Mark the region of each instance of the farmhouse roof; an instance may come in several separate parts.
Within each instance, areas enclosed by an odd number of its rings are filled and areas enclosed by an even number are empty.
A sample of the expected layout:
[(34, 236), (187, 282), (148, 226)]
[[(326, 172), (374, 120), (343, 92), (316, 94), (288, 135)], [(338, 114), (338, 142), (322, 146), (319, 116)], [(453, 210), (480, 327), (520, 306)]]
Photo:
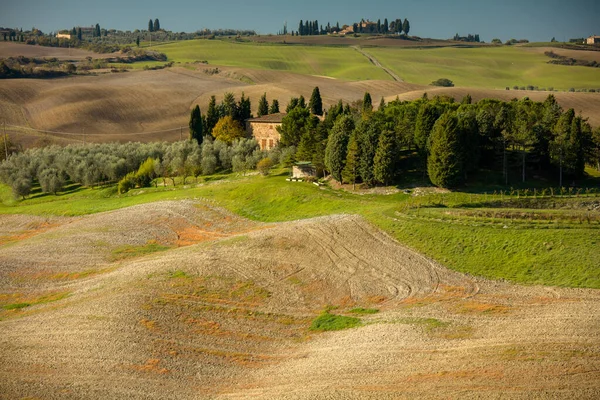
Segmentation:
[(252, 118), (247, 120), (248, 122), (259, 123), (281, 123), (283, 118), (287, 115), (284, 113), (275, 113), (277, 114), (272, 114), (261, 116), (262, 117)]

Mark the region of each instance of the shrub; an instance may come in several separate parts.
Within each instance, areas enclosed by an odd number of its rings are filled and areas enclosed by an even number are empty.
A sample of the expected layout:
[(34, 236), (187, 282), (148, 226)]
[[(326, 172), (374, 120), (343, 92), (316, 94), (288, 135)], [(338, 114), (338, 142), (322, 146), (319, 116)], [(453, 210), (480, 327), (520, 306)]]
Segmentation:
[(358, 318), (342, 316), (331, 314), (324, 312), (311, 323), (310, 329), (316, 331), (330, 331), (341, 330), (356, 327), (361, 325), (361, 322)]
[(430, 85), (434, 86), (449, 87), (454, 87), (454, 83), (450, 80), (446, 78), (441, 78), (437, 80), (432, 82)]
[(133, 172), (129, 172), (118, 184), (118, 192), (121, 194), (125, 193), (132, 189), (136, 187), (136, 174)]
[(268, 175), (270, 170), (273, 166), (273, 161), (269, 158), (264, 158), (258, 162), (257, 167), (258, 171), (264, 176)]

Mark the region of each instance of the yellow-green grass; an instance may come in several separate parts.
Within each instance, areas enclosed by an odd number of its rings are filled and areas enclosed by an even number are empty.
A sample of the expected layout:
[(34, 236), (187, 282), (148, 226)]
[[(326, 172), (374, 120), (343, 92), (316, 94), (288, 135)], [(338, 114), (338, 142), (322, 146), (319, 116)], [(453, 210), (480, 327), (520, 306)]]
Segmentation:
[(397, 73), (404, 80), (411, 83), (427, 85), (439, 78), (447, 78), (453, 81), (456, 86), (501, 89), (507, 87), (532, 85), (541, 88), (553, 88), (557, 90), (600, 88), (600, 68), (567, 66), (548, 64), (549, 57), (517, 47), (504, 46), (502, 47), (467, 48), (407, 49), (375, 48), (365, 49), (368, 53), (375, 57), (386, 67)]
[[(240, 215), (255, 220), (267, 222), (288, 221), (340, 213), (359, 214), (403, 243), (455, 270), (494, 279), (506, 279), (521, 283), (594, 288), (600, 288), (600, 276), (597, 271), (600, 261), (600, 252), (596, 251), (600, 243), (600, 229), (597, 222), (567, 218), (555, 225), (540, 222), (502, 223), (493, 219), (483, 221), (473, 220), (473, 216), (460, 210), (472, 210), (462, 205), (470, 202), (493, 211), (484, 201), (500, 200), (501, 196), (455, 193), (432, 196), (431, 202), (444, 204), (436, 208), (414, 209), (418, 199), (402, 193), (390, 195), (359, 195), (299, 182), (286, 182), (284, 175), (243, 177), (232, 175), (223, 181), (186, 188), (178, 187), (136, 189), (125, 195), (117, 195), (114, 189), (82, 189), (58, 196), (43, 196), (16, 202), (7, 202), (0, 206), (0, 213), (18, 213), (44, 215), (82, 215), (156, 201), (197, 198), (207, 199)], [(3, 185), (0, 190), (0, 198), (10, 198), (10, 189)], [(585, 197), (586, 201), (597, 201), (598, 197)], [(447, 216), (446, 210), (456, 211)], [(575, 198), (563, 201), (580, 201)]]
[(166, 54), (169, 61), (181, 62), (208, 61), (209, 65), (218, 65), (259, 69), (287, 71), (303, 74), (325, 76), (351, 81), (366, 80), (388, 80), (392, 79), (381, 69), (376, 67), (365, 57), (350, 47), (333, 47), (317, 46), (241, 43), (218, 40), (190, 40), (158, 46), (157, 50)]

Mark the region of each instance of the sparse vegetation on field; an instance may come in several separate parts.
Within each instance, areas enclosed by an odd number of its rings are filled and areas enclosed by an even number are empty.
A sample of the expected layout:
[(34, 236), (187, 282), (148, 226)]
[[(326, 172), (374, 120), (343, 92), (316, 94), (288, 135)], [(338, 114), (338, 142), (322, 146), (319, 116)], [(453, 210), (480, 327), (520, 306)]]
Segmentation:
[(354, 308), (350, 310), (349, 309), (349, 313), (356, 314), (375, 314), (379, 312), (379, 310), (378, 309), (370, 308)]
[(328, 312), (323, 312), (320, 316), (313, 320), (311, 324), (310, 329), (314, 331), (335, 331), (353, 328), (362, 325), (360, 319), (352, 317), (343, 316), (332, 314)]
[(117, 261), (132, 258), (140, 257), (154, 253), (158, 252), (165, 251), (172, 247), (161, 245), (155, 242), (150, 242), (145, 245), (141, 246), (133, 246), (129, 245), (121, 246), (117, 248), (112, 251), (112, 260)]

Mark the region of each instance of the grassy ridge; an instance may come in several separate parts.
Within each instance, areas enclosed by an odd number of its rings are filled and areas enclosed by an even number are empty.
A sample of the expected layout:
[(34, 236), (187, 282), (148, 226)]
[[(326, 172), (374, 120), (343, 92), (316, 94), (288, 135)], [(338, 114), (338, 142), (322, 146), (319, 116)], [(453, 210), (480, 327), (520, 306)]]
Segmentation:
[(504, 46), (506, 47), (472, 48), (405, 49), (375, 48), (366, 50), (378, 59), (383, 65), (397, 73), (400, 77), (408, 82), (427, 85), (436, 79), (444, 77), (453, 81), (456, 86), (503, 89), (507, 87), (532, 85), (541, 88), (555, 87), (554, 89), (567, 90), (571, 88), (600, 88), (600, 69), (596, 68), (565, 66), (548, 64), (548, 57), (522, 48)]
[(368, 59), (358, 53), (350, 47), (338, 47), (272, 45), (249, 43), (238, 43), (219, 40), (193, 40), (163, 45), (156, 49), (165, 53), (170, 61), (181, 62), (208, 61), (210, 65), (219, 65), (260, 69), (288, 71), (302, 74), (327, 76), (350, 81), (363, 80), (390, 80), (389, 76), (382, 70), (370, 63)]
[[(451, 79), (457, 86), (502, 89), (506, 87), (534, 85), (543, 88), (551, 87), (561, 90), (591, 88), (600, 89), (600, 68), (565, 66), (548, 64), (546, 56), (521, 47), (502, 46), (465, 48), (448, 47), (442, 48), (406, 48), (372, 47), (366, 48), (366, 52), (378, 59), (383, 65), (396, 73), (407, 82), (427, 85), (438, 78), (445, 77)], [(205, 60), (210, 64), (259, 69), (288, 71), (302, 74), (327, 76), (350, 81), (365, 80), (391, 80), (390, 76), (352, 48), (348, 46), (334, 46), (265, 44), (219, 40), (192, 40), (159, 45), (156, 49), (166, 54), (169, 60), (182, 63)]]
[[(236, 177), (191, 188), (151, 188), (135, 190), (124, 196), (117, 196), (112, 189), (84, 189), (60, 196), (44, 196), (12, 204), (0, 206), (0, 213), (15, 213), (65, 215), (82, 215), (156, 201), (192, 198), (206, 198), (247, 218), (266, 222), (287, 221), (338, 213), (359, 214), (403, 243), (455, 270), (489, 278), (510, 280), (521, 283), (594, 288), (600, 288), (600, 277), (597, 270), (600, 263), (600, 252), (596, 251), (600, 242), (600, 229), (596, 220), (591, 223), (562, 221), (558, 224), (539, 228), (535, 224), (473, 223), (470, 217), (462, 217), (459, 212), (448, 218), (446, 208), (430, 208), (426, 218), (405, 207), (415, 199), (401, 193), (390, 195), (357, 195), (303, 183), (286, 182), (283, 176), (253, 177)], [(4, 186), (0, 192), (5, 199), (10, 190)], [(451, 194), (449, 198), (460, 198), (461, 194)], [(435, 218), (435, 212), (446, 217)], [(465, 200), (471, 196), (464, 194)]]

